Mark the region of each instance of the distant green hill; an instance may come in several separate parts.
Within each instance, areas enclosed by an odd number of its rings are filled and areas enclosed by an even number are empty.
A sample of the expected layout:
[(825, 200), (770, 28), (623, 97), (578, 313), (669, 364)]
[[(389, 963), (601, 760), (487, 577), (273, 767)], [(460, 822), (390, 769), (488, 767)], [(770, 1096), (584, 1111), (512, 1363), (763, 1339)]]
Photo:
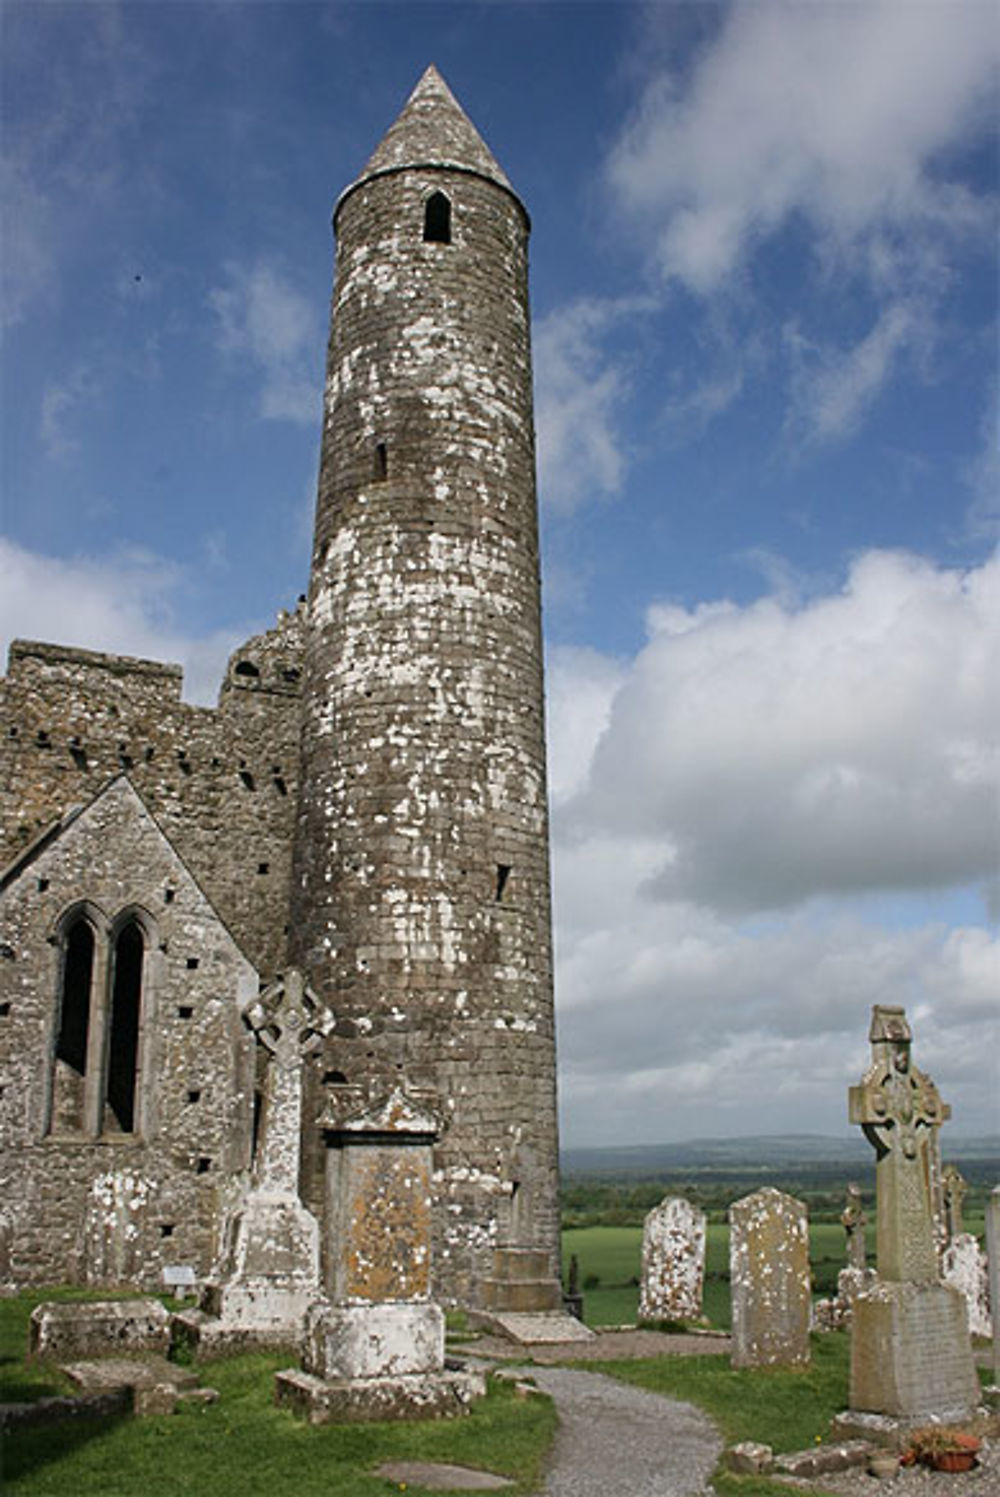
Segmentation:
[[(597, 1148), (564, 1148), (561, 1159), (563, 1173), (568, 1176), (631, 1177), (651, 1178), (688, 1172), (785, 1174), (818, 1169), (823, 1172), (839, 1167), (857, 1172), (873, 1165), (874, 1152), (859, 1130), (842, 1136), (802, 1135), (764, 1135), (739, 1138), (705, 1138), (660, 1145), (622, 1145)], [(942, 1150), (945, 1161), (976, 1166), (974, 1172), (980, 1178), (993, 1167), (994, 1177), (1000, 1179), (1000, 1136), (972, 1137), (949, 1136), (946, 1129), (942, 1136)]]

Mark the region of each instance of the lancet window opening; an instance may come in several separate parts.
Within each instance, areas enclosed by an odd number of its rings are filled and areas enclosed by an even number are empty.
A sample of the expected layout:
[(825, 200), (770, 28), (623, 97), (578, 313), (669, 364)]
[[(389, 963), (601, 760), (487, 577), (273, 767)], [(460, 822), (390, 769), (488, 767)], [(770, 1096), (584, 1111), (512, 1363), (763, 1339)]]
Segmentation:
[(151, 944), (144, 917), (127, 910), (112, 925), (90, 905), (76, 907), (63, 921), (57, 936), (61, 956), (47, 1101), (45, 1131), (51, 1135), (79, 1134), (84, 1137), (139, 1133), (141, 1124), (142, 1048), (145, 1010), (149, 1007), (147, 956)]

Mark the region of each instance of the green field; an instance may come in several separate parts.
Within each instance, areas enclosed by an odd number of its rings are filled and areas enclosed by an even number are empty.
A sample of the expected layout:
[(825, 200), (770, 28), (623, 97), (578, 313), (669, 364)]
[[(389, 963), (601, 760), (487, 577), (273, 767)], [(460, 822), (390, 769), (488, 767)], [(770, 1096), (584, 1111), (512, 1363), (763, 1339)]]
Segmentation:
[[(562, 1234), (564, 1283), (568, 1277), (570, 1257), (576, 1256), (587, 1324), (598, 1326), (634, 1323), (638, 1304), (642, 1233), (640, 1226), (592, 1226), (565, 1228)], [(707, 1229), (704, 1314), (715, 1328), (728, 1329), (730, 1324), (728, 1267), (729, 1229), (724, 1223), (709, 1222)], [(810, 1256), (814, 1295), (819, 1298), (835, 1294), (838, 1271), (845, 1265), (845, 1234), (840, 1223), (810, 1222)], [(874, 1262), (874, 1226), (868, 1223), (869, 1260)], [(982, 1231), (982, 1220), (972, 1216), (966, 1224), (969, 1231)]]

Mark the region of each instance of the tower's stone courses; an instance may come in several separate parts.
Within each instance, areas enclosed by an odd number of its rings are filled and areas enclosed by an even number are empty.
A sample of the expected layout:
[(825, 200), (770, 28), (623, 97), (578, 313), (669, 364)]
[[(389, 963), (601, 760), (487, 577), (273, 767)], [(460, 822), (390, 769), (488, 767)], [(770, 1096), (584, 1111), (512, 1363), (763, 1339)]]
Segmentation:
[[(450, 1122), (437, 1153), (439, 1292), (449, 1298), (473, 1298), (498, 1242), (512, 1239), (554, 1251), (556, 1234), (554, 1071), (544, 739), (525, 210), (438, 75), (429, 69), (396, 125), (336, 209), (337, 254), (314, 555), (306, 639), (302, 784), (291, 924), (295, 956), (338, 1017), (327, 1055), (328, 1073), (354, 1082), (387, 1071), (444, 1095)], [(426, 204), (437, 193), (449, 200), (449, 242), (425, 239)]]

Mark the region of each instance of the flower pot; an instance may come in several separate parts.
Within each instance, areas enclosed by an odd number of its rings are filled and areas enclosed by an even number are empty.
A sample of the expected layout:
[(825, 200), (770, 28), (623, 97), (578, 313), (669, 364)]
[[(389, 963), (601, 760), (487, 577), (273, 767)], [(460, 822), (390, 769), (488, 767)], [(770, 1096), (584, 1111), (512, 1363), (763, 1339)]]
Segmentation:
[(969, 1450), (959, 1451), (942, 1451), (935, 1454), (931, 1459), (930, 1463), (936, 1470), (948, 1472), (963, 1472), (971, 1470), (976, 1461), (976, 1452)]

